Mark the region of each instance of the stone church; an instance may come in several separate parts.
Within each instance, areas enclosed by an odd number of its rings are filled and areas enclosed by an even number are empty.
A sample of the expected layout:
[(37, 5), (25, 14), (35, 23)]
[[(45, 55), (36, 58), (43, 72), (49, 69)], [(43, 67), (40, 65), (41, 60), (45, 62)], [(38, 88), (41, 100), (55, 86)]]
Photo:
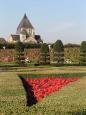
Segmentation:
[(17, 28), (16, 34), (11, 34), (7, 41), (10, 43), (15, 43), (19, 41), (24, 43), (37, 44), (44, 42), (42, 41), (40, 35), (35, 35), (35, 30), (31, 23), (26, 15), (26, 13), (23, 18)]

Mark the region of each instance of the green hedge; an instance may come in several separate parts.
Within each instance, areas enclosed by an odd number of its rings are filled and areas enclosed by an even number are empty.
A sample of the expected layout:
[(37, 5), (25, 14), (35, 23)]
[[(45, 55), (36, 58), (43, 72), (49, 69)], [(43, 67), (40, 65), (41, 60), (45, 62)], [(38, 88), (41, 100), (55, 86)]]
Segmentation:
[(86, 73), (64, 73), (60, 74), (19, 74), (19, 77), (26, 77), (24, 78), (31, 77), (65, 77), (63, 78), (67, 77), (65, 78), (74, 77), (81, 77), (86, 76)]
[[(16, 43), (8, 43), (4, 44), (0, 44), (0, 49), (4, 49), (3, 48), (5, 45), (6, 49), (15, 49), (15, 47)], [(29, 48), (41, 48), (41, 44), (34, 44), (24, 43), (24, 48), (28, 49)]]

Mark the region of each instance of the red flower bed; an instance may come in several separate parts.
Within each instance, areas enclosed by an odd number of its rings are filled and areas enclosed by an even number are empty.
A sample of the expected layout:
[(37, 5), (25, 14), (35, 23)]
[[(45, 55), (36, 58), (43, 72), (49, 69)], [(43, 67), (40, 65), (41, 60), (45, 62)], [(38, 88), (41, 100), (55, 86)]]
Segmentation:
[(25, 78), (25, 80), (29, 86), (32, 86), (27, 88), (29, 88), (28, 91), (28, 92), (31, 97), (31, 92), (33, 92), (33, 94), (37, 101), (38, 101), (52, 93), (59, 90), (60, 89), (64, 86), (71, 82), (73, 82), (77, 80), (79, 80), (79, 78), (50, 78), (47, 77), (43, 78)]

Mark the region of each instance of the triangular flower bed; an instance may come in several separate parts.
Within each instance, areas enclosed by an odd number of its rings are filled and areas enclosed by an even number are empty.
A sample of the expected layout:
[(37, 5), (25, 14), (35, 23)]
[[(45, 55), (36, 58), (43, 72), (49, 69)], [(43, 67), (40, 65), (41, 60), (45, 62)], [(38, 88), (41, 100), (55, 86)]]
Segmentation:
[[(26, 89), (27, 93), (29, 100), (28, 98), (29, 105), (31, 105), (38, 102), (39, 101), (43, 98), (47, 96), (56, 91), (58, 91), (64, 86), (71, 82), (73, 82), (79, 80), (79, 78), (59, 78), (53, 77), (55, 78), (42, 77), (44, 78), (23, 78), (23, 83)], [(28, 85), (25, 85), (26, 84)]]

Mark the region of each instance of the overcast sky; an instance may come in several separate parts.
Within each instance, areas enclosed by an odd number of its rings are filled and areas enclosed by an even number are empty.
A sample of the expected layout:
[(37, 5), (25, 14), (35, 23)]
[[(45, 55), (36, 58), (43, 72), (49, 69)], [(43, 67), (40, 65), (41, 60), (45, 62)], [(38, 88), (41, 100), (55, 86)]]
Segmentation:
[(16, 33), (16, 29), (24, 14), (25, 12), (35, 29), (36, 33), (36, 34), (40, 34), (44, 42), (52, 43), (56, 41), (57, 39), (61, 39), (63, 42), (64, 43), (81, 43), (82, 40), (86, 40), (86, 0), (0, 0), (0, 37), (3, 37), (8, 38), (11, 33), (15, 34)]

